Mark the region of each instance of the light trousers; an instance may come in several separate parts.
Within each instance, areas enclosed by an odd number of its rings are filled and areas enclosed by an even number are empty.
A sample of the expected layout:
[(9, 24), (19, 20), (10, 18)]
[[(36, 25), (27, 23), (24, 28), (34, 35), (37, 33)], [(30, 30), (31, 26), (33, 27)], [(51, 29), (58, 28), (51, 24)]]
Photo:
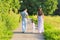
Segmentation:
[(26, 30), (27, 23), (27, 19), (25, 18), (23, 19), (22, 20), (22, 32), (25, 32)]

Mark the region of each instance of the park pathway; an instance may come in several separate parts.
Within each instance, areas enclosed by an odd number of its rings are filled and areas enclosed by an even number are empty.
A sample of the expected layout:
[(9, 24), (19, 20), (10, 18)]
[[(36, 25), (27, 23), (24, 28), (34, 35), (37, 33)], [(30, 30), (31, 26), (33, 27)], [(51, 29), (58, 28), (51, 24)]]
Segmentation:
[(30, 21), (27, 26), (27, 31), (24, 33), (22, 33), (21, 24), (21, 22), (19, 26), (16, 30), (12, 31), (14, 32), (14, 34), (11, 40), (44, 40), (44, 38), (43, 34), (39, 34), (37, 31), (37, 28), (35, 33), (32, 32), (32, 27)]

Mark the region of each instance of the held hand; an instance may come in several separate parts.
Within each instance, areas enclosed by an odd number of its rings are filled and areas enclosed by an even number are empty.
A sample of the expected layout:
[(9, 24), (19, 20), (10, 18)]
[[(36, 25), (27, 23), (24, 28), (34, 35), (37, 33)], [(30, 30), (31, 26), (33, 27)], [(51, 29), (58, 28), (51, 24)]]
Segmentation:
[(42, 15), (43, 17), (44, 20), (44, 15)]

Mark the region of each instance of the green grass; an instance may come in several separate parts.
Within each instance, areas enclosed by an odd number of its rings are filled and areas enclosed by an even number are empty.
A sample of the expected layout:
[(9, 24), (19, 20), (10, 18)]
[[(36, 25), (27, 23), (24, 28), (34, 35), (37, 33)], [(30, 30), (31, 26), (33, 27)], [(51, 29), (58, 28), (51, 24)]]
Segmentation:
[[(45, 40), (60, 40), (60, 16), (45, 16), (44, 19), (44, 32)], [(30, 18), (32, 18), (36, 24), (37, 26), (37, 17), (35, 16), (30, 16)]]

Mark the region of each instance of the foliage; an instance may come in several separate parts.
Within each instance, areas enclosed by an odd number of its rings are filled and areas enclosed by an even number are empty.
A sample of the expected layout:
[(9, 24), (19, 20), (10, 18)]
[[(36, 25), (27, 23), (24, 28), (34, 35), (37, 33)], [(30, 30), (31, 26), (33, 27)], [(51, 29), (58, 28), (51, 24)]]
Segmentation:
[(11, 38), (12, 34), (11, 30), (8, 30), (10, 29), (6, 27), (6, 23), (3, 21), (2, 20), (1, 13), (0, 16), (0, 40), (9, 40)]
[(17, 8), (18, 10), (20, 6), (19, 5), (19, 0), (3, 0), (5, 1), (1, 0), (0, 1), (0, 12), (2, 13), (9, 12), (10, 8), (11, 9), (14, 11), (16, 11)]
[(14, 13), (11, 12), (10, 14), (6, 13), (7, 14), (2, 14), (2, 20), (6, 23), (6, 27), (7, 27), (11, 30), (17, 29), (15, 28), (18, 26), (19, 22), (19, 18), (20, 16), (18, 14)]
[(35, 14), (37, 13), (37, 9), (38, 7), (42, 7), (44, 12), (47, 16), (49, 14), (53, 14), (53, 13), (57, 8), (58, 3), (57, 0), (31, 0), (33, 1), (29, 0), (20, 0), (21, 2), (21, 9), (27, 8), (30, 15), (32, 15), (32, 13)]
[(60, 15), (60, 0), (58, 0), (58, 8), (59, 9), (55, 10), (54, 15)]
[(45, 38), (47, 40), (60, 40), (60, 24), (59, 26), (60, 22), (59, 19), (60, 21), (60, 17), (58, 16), (53, 17), (47, 16), (49, 17), (45, 17), (45, 34), (44, 32)]
[[(44, 32), (45, 40), (60, 40), (60, 17), (58, 16), (45, 16), (44, 21)], [(32, 20), (35, 20), (36, 19), (36, 21), (37, 21), (37, 18), (36, 18), (35, 18), (37, 16), (34, 16), (35, 19)], [(32, 18), (34, 17), (33, 16), (30, 17)]]
[(0, 0), (0, 40), (10, 40), (13, 34), (13, 32), (12, 31), (18, 27), (19, 21), (19, 17), (20, 17), (18, 13), (17, 15), (18, 11), (18, 10), (20, 6), (19, 7), (20, 3), (19, 5), (19, 0)]
[(33, 21), (36, 25), (36, 27), (38, 23), (37, 20), (37, 16), (35, 15), (31, 16), (29, 16)]

